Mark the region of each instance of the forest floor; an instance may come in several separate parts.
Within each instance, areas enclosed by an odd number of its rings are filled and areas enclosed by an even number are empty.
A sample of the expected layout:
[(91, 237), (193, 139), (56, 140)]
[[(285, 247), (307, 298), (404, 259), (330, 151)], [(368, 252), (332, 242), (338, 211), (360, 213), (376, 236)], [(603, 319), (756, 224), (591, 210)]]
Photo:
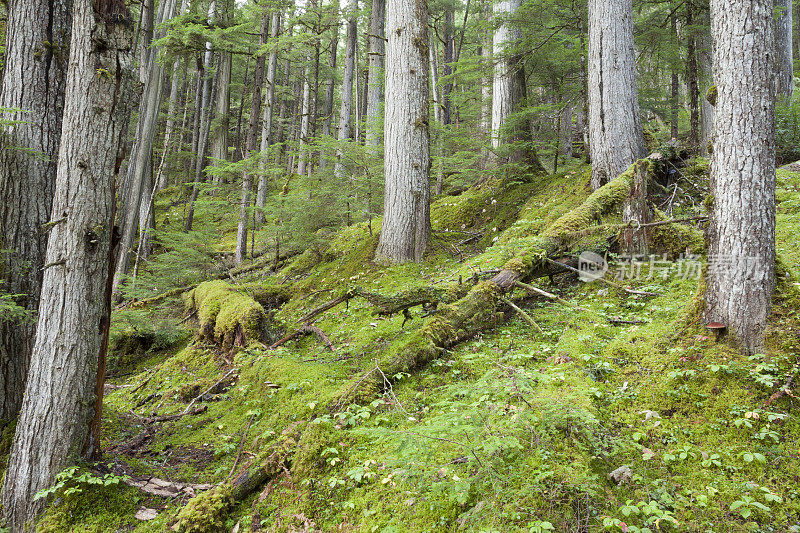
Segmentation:
[[(765, 355), (747, 358), (705, 329), (699, 312), (703, 289), (694, 258), (629, 266), (623, 285), (649, 294), (632, 294), (599, 282), (583, 283), (570, 273), (530, 281), (564, 301), (528, 295), (520, 288), (510, 295), (540, 329), (517, 313), (487, 325), (485, 332), (448, 349), (426, 366), (383, 376), (386, 348), (422, 328), (430, 307), (381, 317), (366, 299), (354, 298), (319, 315), (313, 324), (325, 335), (304, 335), (271, 349), (267, 346), (300, 327), (303, 315), (354, 287), (388, 296), (419, 287), (450, 287), (503, 266), (519, 246), (589, 197), (589, 168), (575, 165), (561, 174), (520, 181), (498, 180), (437, 201), (432, 210), (433, 246), (424, 263), (389, 266), (371, 262), (380, 224), (358, 224), (341, 231), (324, 246), (289, 259), (278, 271), (258, 270), (201, 286), (190, 298), (176, 296), (144, 309), (119, 309), (115, 314), (105, 407), (104, 464), (64, 474), (65, 487), (54, 500), (39, 527), (43, 532), (282, 531), (438, 532), (443, 531), (800, 531), (800, 424), (790, 395), (768, 401), (798, 370), (800, 311), (800, 164), (779, 170), (777, 235), (780, 273)], [(662, 240), (659, 253), (697, 252), (698, 229), (691, 239)], [(384, 385), (370, 395), (356, 392), (359, 376), (381, 373)], [(703, 214), (703, 198), (685, 197), (672, 216)], [(265, 473), (253, 489), (236, 492), (227, 484), (257, 470)], [(704, 163), (696, 162), (679, 171), (701, 191)], [(179, 219), (178, 208), (161, 198), (158, 218)], [(219, 318), (229, 306), (239, 329)], [(230, 248), (231, 234), (224, 234), (218, 252)], [(228, 346), (246, 334), (245, 347)], [(601, 222), (620, 222), (616, 212)], [(257, 315), (257, 327), (245, 321)]]

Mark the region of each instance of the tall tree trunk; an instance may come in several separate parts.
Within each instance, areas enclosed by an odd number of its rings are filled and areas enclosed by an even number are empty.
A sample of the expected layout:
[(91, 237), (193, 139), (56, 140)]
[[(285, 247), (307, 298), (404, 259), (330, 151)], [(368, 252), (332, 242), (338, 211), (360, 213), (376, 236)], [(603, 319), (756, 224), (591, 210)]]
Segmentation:
[(695, 7), (692, 0), (687, 0), (686, 5), (687, 47), (687, 61), (686, 74), (689, 96), (690, 128), (688, 145), (693, 148), (698, 146), (700, 134), (700, 103), (698, 62), (695, 29), (694, 30), (695, 18)]
[(275, 84), (278, 60), (277, 39), (281, 31), (281, 16), (279, 11), (275, 10), (271, 15), (270, 28), (270, 39), (273, 44), (269, 57), (266, 76), (264, 104), (262, 120), (261, 142), (260, 149), (262, 156), (262, 162), (260, 166), (259, 180), (255, 202), (256, 208), (255, 229), (260, 228), (264, 221), (263, 209), (266, 203), (268, 188), (268, 169), (269, 153), (272, 142), (272, 120), (275, 96)]
[[(157, 59), (157, 50), (153, 49), (150, 55), (143, 95), (140, 105), (135, 139), (131, 153), (125, 181), (126, 187), (122, 212), (120, 218), (121, 238), (113, 285), (114, 298), (120, 298), (120, 285), (128, 272), (131, 254), (139, 225), (141, 204), (148, 201), (152, 192), (144, 187), (147, 174), (152, 172), (152, 152), (159, 111), (163, 94), (164, 76), (163, 67)], [(157, 23), (160, 24), (173, 18), (176, 0), (164, 0), (158, 15)], [(157, 33), (158, 38), (163, 37), (162, 30)]]
[[(339, 34), (340, 26), (338, 14), (331, 34), (329, 64), (328, 64), (331, 74), (325, 85), (325, 96), (323, 112), (322, 111), (323, 118), (322, 135), (330, 137), (331, 133), (333, 115), (336, 72), (338, 57)], [(325, 161), (324, 150), (320, 159), (320, 167), (324, 167)], [(334, 4), (338, 13), (339, 5), (339, 0), (334, 0)]]
[[(671, 69), (670, 111), (670, 135), (672, 139), (677, 139), (678, 135), (679, 107), (680, 87), (679, 83), (678, 68), (674, 64)], [(673, 12), (671, 16), (671, 32), (675, 47), (679, 48), (680, 44), (678, 40), (677, 17), (677, 13)]]
[[(49, 220), (53, 197), (57, 161), (36, 154), (57, 154), (59, 144), (67, 65), (67, 60), (54, 51), (67, 49), (72, 0), (12, 0), (7, 4), (6, 43), (0, 102), (3, 120), (20, 122), (0, 127), (0, 249), (8, 251), (0, 255), (0, 288), (12, 294), (26, 295), (16, 302), (27, 310), (34, 311), (38, 309), (48, 232), (42, 231), (42, 226)], [(21, 405), (27, 370), (35, 334), (35, 323), (15, 323), (0, 319), (0, 419), (10, 419), (16, 416)]]
[[(223, 50), (218, 53), (218, 61), (216, 75), (216, 105), (214, 117), (216, 123), (212, 133), (212, 143), (210, 157), (216, 160), (228, 161), (228, 153), (230, 118), (230, 92), (232, 68), (232, 53), (227, 50)], [(231, 0), (217, 0), (216, 5), (217, 9), (216, 16), (219, 25), (224, 28), (229, 24), (231, 13)], [(215, 184), (223, 181), (219, 173), (214, 179)]]
[(167, 176), (166, 167), (168, 158), (171, 153), (173, 143), (172, 138), (174, 133), (176, 122), (176, 115), (178, 111), (178, 104), (182, 92), (181, 90), (180, 67), (181, 63), (180, 59), (176, 59), (173, 64), (170, 91), (170, 95), (164, 135), (162, 156), (158, 166), (156, 180), (158, 190), (164, 189), (167, 183)]
[[(700, 119), (700, 152), (704, 155), (709, 155), (711, 146), (714, 120), (714, 107), (707, 97), (708, 91), (714, 84), (714, 80), (712, 63), (713, 47), (710, 33), (704, 31), (697, 37), (697, 50), (698, 64), (700, 75), (701, 114)], [(707, 18), (705, 22), (709, 22)]]
[(54, 225), (48, 242), (37, 331), (25, 395), (2, 492), (3, 511), (13, 532), (26, 530), (45, 506), (45, 500), (33, 501), (36, 493), (51, 486), (57, 473), (71, 461), (92, 455), (100, 444), (87, 423), (99, 414), (97, 393), (102, 394), (101, 359), (110, 319), (110, 283), (112, 252), (114, 182), (123, 137), (130, 115), (130, 104), (136, 98), (129, 92), (133, 75), (132, 40), (126, 7), (109, 0), (75, 0), (62, 130), (52, 213), (53, 217), (62, 221)]
[(775, 25), (776, 59), (777, 71), (778, 96), (779, 100), (791, 101), (793, 94), (794, 87), (793, 64), (793, 19), (792, 0), (775, 0), (775, 7), (777, 14)]
[[(357, 0), (348, 0), (345, 60), (342, 89), (341, 102), (337, 139), (342, 143), (352, 138), (353, 92), (353, 87), (355, 71), (357, 34), (357, 24), (356, 20)], [(334, 173), (339, 178), (343, 177), (342, 150), (338, 147), (336, 157)]]
[(386, 181), (384, 201), (384, 215), (376, 257), (393, 262), (420, 261), (427, 247), (430, 233), (430, 158), (428, 54), (428, 24), (427, 3), (414, 0), (390, 0), (387, 9), (386, 33), (388, 37), (387, 51), (384, 160)]
[(544, 170), (532, 145), (531, 129), (526, 119), (511, 116), (521, 110), (526, 98), (526, 87), (525, 74), (521, 55), (513, 48), (521, 37), (521, 33), (509, 19), (513, 18), (522, 3), (521, 0), (500, 0), (494, 7), (494, 17), (502, 20), (493, 37), (493, 55), (495, 59), (492, 99), (492, 147), (497, 154), (503, 145), (517, 143), (522, 146), (513, 147), (508, 155), (497, 155), (497, 162), (502, 163), (513, 163), (528, 166), (533, 170), (539, 172)]
[(714, 44), (713, 62), (717, 91), (711, 171), (711, 194), (713, 198), (709, 236), (710, 240), (706, 298), (706, 319), (724, 324), (738, 339), (747, 354), (760, 353), (763, 349), (763, 336), (770, 310), (775, 281), (775, 107), (773, 9), (773, 0), (711, 0), (711, 28)]
[[(262, 53), (256, 57), (253, 82), (253, 92), (246, 139), (245, 144), (245, 159), (249, 159), (256, 154), (258, 147), (259, 119), (261, 112), (261, 94), (264, 83), (266, 58)], [(237, 264), (242, 263), (246, 257), (247, 249), (248, 219), (249, 221), (253, 175), (252, 171), (245, 170), (243, 175), (236, 248), (235, 253), (235, 260)], [(267, 42), (269, 37), (269, 25), (270, 17), (266, 9), (261, 16), (260, 47), (264, 46)], [(254, 165), (257, 170), (261, 165)]]
[[(176, 117), (179, 107), (179, 102), (184, 91), (181, 88), (181, 77), (179, 74), (181, 70), (181, 61), (178, 57), (173, 63), (167, 120), (165, 128), (162, 157), (158, 166), (156, 180), (158, 191), (167, 186), (167, 175), (166, 168), (168, 158), (172, 151), (174, 130), (177, 121)], [(175, 14), (178, 15), (185, 13), (188, 6), (188, 0), (181, 0), (180, 6)], [(186, 67), (184, 62), (183, 75), (185, 81), (185, 75)]]
[(452, 79), (455, 48), (454, 15), (454, 7), (448, 3), (445, 8), (444, 17), (443, 54), (443, 76), (446, 78), (442, 87), (442, 103), (443, 107), (442, 118), (442, 123), (446, 125), (452, 122), (452, 110), (451, 94), (453, 90), (453, 81)]
[(434, 107), (434, 119), (441, 124), (443, 120), (443, 108), (440, 94), (439, 79), (439, 68), (438, 61), (437, 44), (435, 35), (431, 34), (429, 46), (430, 83), (432, 95), (431, 96)]
[(155, 18), (158, 6), (158, 0), (142, 0), (140, 7), (140, 13), (135, 38), (136, 56), (139, 62), (138, 73), (140, 83), (146, 84), (148, 76), (150, 49), (154, 34), (155, 24)]
[(384, 42), (385, 12), (386, 0), (372, 0), (372, 11), (370, 15), (368, 58), (368, 84), (366, 98), (367, 109), (365, 118), (366, 136), (366, 145), (371, 148), (372, 152), (377, 155), (381, 140), (382, 121), (381, 104), (383, 100), (384, 72)]
[(196, 201), (199, 195), (200, 185), (206, 178), (205, 171), (207, 163), (208, 141), (210, 133), (211, 119), (211, 103), (214, 99), (213, 88), (213, 76), (211, 72), (213, 65), (213, 56), (210, 43), (206, 43), (206, 50), (203, 65), (203, 75), (202, 96), (199, 111), (198, 134), (193, 167), (194, 177), (194, 182), (188, 204), (187, 214), (184, 227), (186, 232), (191, 231), (193, 226), (193, 221)]
[(646, 150), (643, 137), (636, 83), (636, 62), (634, 50), (632, 0), (589, 0), (588, 6), (589, 36), (589, 101), (590, 105), (589, 122), (592, 169), (591, 185), (596, 189), (621, 173), (636, 160), (644, 155)]

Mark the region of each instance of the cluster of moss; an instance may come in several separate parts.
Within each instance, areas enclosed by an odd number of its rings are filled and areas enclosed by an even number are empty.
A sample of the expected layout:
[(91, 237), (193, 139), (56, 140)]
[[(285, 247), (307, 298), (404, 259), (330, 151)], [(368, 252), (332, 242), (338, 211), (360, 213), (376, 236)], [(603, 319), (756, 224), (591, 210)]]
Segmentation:
[(236, 344), (244, 347), (249, 340), (258, 341), (265, 326), (266, 315), (264, 307), (248, 294), (244, 294), (225, 281), (218, 280), (203, 283), (185, 295), (188, 310), (196, 312), (200, 325), (200, 338), (220, 344), (223, 349), (229, 350)]

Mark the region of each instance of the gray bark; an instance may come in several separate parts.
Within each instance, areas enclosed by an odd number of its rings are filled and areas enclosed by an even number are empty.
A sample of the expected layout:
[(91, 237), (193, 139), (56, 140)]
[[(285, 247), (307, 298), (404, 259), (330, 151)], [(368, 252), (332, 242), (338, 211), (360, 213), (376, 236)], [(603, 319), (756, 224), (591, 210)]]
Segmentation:
[(709, 267), (707, 276), (706, 317), (709, 321), (720, 322), (738, 339), (747, 353), (763, 353), (763, 335), (770, 309), (775, 282), (775, 110), (773, 0), (711, 0), (711, 28), (714, 41), (714, 72), (717, 88), (711, 178), (711, 191), (713, 202), (709, 232)]
[[(57, 161), (49, 155), (58, 153), (68, 54), (71, 0), (12, 0), (7, 5), (6, 43), (2, 84), (0, 91), (0, 108), (21, 109), (28, 112), (7, 111), (1, 115), (4, 120), (24, 121), (17, 124), (3, 126), (0, 132), (0, 249), (9, 251), (0, 255), (0, 288), (12, 294), (25, 294), (17, 303), (32, 312), (38, 308), (48, 233), (40, 230), (50, 217)], [(27, 369), (35, 334), (35, 323), (15, 323), (0, 319), (0, 419), (11, 419), (18, 413), (22, 400)]]
[[(228, 154), (230, 115), (230, 91), (232, 68), (232, 53), (224, 49), (218, 55), (218, 63), (216, 73), (216, 93), (217, 97), (214, 117), (216, 122), (214, 129), (210, 156), (215, 160), (228, 161)], [(217, 9), (216, 17), (220, 26), (225, 27), (229, 22), (231, 14), (231, 0), (221, 0), (216, 3)], [(217, 175), (213, 181), (217, 183), (222, 181), (221, 175)]]
[(421, 0), (390, 0), (387, 9), (386, 31), (388, 38), (387, 50), (384, 160), (386, 185), (384, 199), (384, 214), (376, 258), (393, 262), (420, 261), (427, 247), (430, 233), (430, 154), (429, 105), (428, 22), (427, 3)]
[(705, 33), (698, 36), (697, 43), (697, 53), (698, 65), (700, 73), (700, 107), (701, 111), (700, 118), (700, 150), (702, 155), (708, 155), (712, 136), (714, 120), (714, 107), (706, 97), (709, 88), (714, 85), (712, 61), (713, 48), (710, 33)]
[[(139, 225), (141, 204), (149, 201), (151, 190), (145, 187), (145, 182), (152, 171), (152, 161), (153, 145), (161, 101), (163, 96), (164, 74), (162, 65), (156, 60), (158, 49), (152, 49), (148, 60), (146, 80), (142, 99), (140, 104), (136, 133), (125, 180), (126, 187), (120, 220), (121, 236), (119, 251), (113, 285), (114, 297), (119, 298), (120, 285), (128, 272), (131, 254)], [(164, 0), (158, 15), (157, 22), (159, 24), (170, 19), (174, 16), (176, 0)], [(163, 29), (156, 34), (157, 39), (163, 36)], [(148, 212), (150, 207), (146, 205)]]
[(381, 106), (383, 99), (384, 75), (384, 44), (385, 14), (386, 0), (372, 0), (372, 11), (370, 17), (368, 59), (368, 84), (366, 98), (367, 109), (365, 118), (366, 134), (366, 145), (373, 148), (373, 153), (377, 152), (381, 142), (382, 121)]
[[(337, 139), (341, 143), (352, 138), (353, 91), (355, 68), (357, 30), (356, 14), (357, 8), (357, 0), (348, 0), (345, 61)], [(338, 178), (343, 176), (343, 168), (341, 160), (342, 151), (340, 147), (337, 151), (334, 173)]]
[(307, 174), (307, 168), (308, 150), (307, 145), (309, 141), (310, 133), (310, 124), (312, 112), (312, 91), (311, 84), (312, 62), (311, 52), (306, 55), (306, 64), (303, 71), (303, 89), (301, 107), (301, 114), (299, 136), (299, 148), (297, 169), (297, 173), (301, 176)]
[[(25, 395), (2, 492), (3, 511), (13, 532), (27, 530), (46, 504), (44, 500), (32, 501), (35, 493), (52, 485), (55, 475), (71, 462), (94, 451), (99, 442), (91, 442), (89, 421), (99, 417), (97, 394), (102, 394), (101, 351), (106, 343), (110, 313), (110, 263), (112, 259), (114, 180), (123, 137), (129, 120), (131, 103), (136, 98), (129, 92), (133, 76), (132, 37), (128, 23), (116, 22), (121, 15), (108, 0), (74, 0), (69, 66), (52, 214), (63, 221), (53, 226), (48, 243), (37, 332)], [(99, 39), (105, 47), (95, 46)]]
[(589, 128), (592, 168), (592, 186), (596, 189), (621, 173), (636, 160), (645, 155), (645, 151), (636, 84), (636, 62), (634, 50), (632, 0), (589, 0), (588, 7), (589, 35)]
[(777, 83), (778, 87), (778, 98), (782, 100), (791, 101), (794, 88), (793, 63), (793, 19), (792, 0), (775, 0), (776, 17), (775, 26)]
[(492, 146), (496, 153), (504, 144), (518, 142), (524, 144), (506, 156), (498, 156), (498, 162), (525, 163), (538, 172), (543, 170), (535, 151), (530, 145), (532, 140), (530, 126), (523, 120), (512, 118), (513, 114), (521, 109), (526, 97), (526, 86), (525, 75), (521, 56), (511, 48), (522, 36), (520, 30), (508, 19), (513, 18), (522, 3), (522, 0), (502, 0), (494, 5), (494, 15), (498, 20), (499, 24), (493, 36), (493, 54), (495, 58), (495, 68), (493, 80), (492, 105)]
[(262, 156), (262, 162), (255, 204), (257, 208), (256, 212), (255, 229), (259, 228), (264, 222), (264, 216), (263, 209), (266, 203), (268, 188), (268, 164), (270, 147), (272, 143), (272, 120), (275, 97), (275, 83), (277, 70), (278, 54), (275, 44), (281, 31), (281, 16), (277, 9), (271, 16), (270, 29), (270, 38), (274, 45), (270, 52), (267, 69), (265, 84), (265, 92), (262, 122), (261, 142), (260, 149)]
[[(264, 82), (266, 57), (262, 54), (256, 58), (253, 83), (253, 93), (245, 143), (245, 158), (249, 159), (257, 153), (258, 146), (259, 120), (261, 112), (261, 93)], [(253, 172), (245, 170), (243, 175), (237, 234), (237, 241), (235, 253), (235, 260), (237, 264), (242, 263), (246, 257), (249, 211), (251, 200), (251, 195), (253, 176)], [(261, 16), (260, 48), (266, 44), (269, 34), (269, 14), (265, 11)]]
[(202, 96), (200, 106), (198, 110), (199, 116), (195, 154), (193, 169), (194, 175), (194, 183), (189, 201), (189, 205), (184, 229), (188, 232), (192, 230), (195, 205), (200, 189), (199, 183), (205, 182), (205, 170), (207, 162), (208, 140), (210, 132), (211, 114), (211, 101), (213, 101), (213, 77), (211, 73), (213, 65), (213, 56), (210, 43), (206, 43), (206, 51), (204, 56), (203, 67), (200, 77), (203, 81), (202, 86)]
[[(178, 57), (173, 63), (171, 79), (170, 96), (166, 126), (165, 126), (163, 154), (158, 167), (157, 178), (157, 189), (160, 190), (167, 186), (167, 178), (165, 167), (168, 157), (172, 150), (172, 139), (174, 132), (178, 110), (178, 106), (182, 91), (180, 83), (181, 60)], [(188, 6), (188, 0), (181, 0), (180, 7), (176, 13), (178, 15), (185, 13)]]

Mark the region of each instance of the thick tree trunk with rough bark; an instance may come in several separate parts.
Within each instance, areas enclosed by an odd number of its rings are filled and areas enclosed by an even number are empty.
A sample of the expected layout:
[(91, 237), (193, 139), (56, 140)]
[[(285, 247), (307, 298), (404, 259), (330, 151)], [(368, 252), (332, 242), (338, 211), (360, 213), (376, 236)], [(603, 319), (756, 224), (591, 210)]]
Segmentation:
[[(521, 37), (521, 33), (512, 20), (522, 3), (521, 0), (500, 0), (494, 7), (494, 16), (500, 24), (493, 35), (493, 54), (495, 58), (492, 98), (492, 145), (498, 163), (513, 163), (525, 165), (538, 172), (544, 170), (532, 145), (531, 130), (527, 120), (512, 116), (521, 109), (526, 99), (526, 87), (525, 74), (521, 55), (512, 48)], [(500, 154), (503, 144), (519, 143), (523, 145), (512, 149), (509, 154)]]
[(711, 193), (713, 200), (709, 233), (710, 240), (706, 298), (706, 317), (709, 321), (720, 322), (740, 341), (745, 351), (752, 354), (763, 350), (763, 335), (770, 309), (775, 282), (775, 107), (773, 11), (773, 0), (711, 0), (712, 35), (715, 45), (713, 57), (717, 92), (711, 172)]
[[(2, 87), (0, 91), (0, 107), (10, 110), (2, 113), (2, 119), (23, 122), (3, 126), (0, 132), (0, 250), (6, 250), (0, 257), (0, 288), (12, 294), (25, 294), (17, 303), (31, 311), (38, 309), (48, 232), (41, 229), (50, 218), (57, 160), (36, 154), (57, 154), (59, 145), (69, 42), (71, 0), (11, 0), (7, 5), (6, 43)], [(35, 323), (14, 323), (0, 319), (0, 419), (14, 418), (21, 406), (26, 374), (35, 335)]]
[(636, 160), (644, 155), (645, 151), (636, 84), (636, 62), (634, 50), (632, 0), (589, 0), (588, 6), (589, 36), (589, 125), (592, 168), (592, 186), (596, 189), (620, 173)]
[(369, 26), (368, 71), (368, 83), (366, 95), (366, 104), (367, 108), (365, 117), (366, 135), (366, 145), (373, 148), (374, 153), (378, 151), (381, 140), (382, 121), (381, 106), (383, 99), (384, 73), (384, 36), (386, 0), (373, 0)]
[(776, 19), (775, 24), (776, 62), (778, 91), (777, 95), (780, 100), (791, 101), (794, 88), (793, 63), (793, 19), (792, 0), (775, 0)]
[(107, 342), (110, 308), (114, 186), (123, 136), (128, 124), (131, 102), (136, 98), (130, 91), (133, 76), (132, 37), (126, 13), (119, 13), (119, 3), (106, 0), (75, 0), (62, 132), (52, 213), (60, 222), (53, 225), (48, 243), (37, 332), (25, 395), (2, 492), (3, 510), (13, 532), (24, 531), (44, 507), (45, 500), (33, 501), (35, 493), (52, 485), (55, 475), (71, 462), (94, 453), (100, 443), (90, 439), (90, 421), (97, 416), (102, 392), (101, 355)]
[[(248, 159), (257, 154), (258, 142), (258, 125), (262, 102), (261, 93), (264, 82), (266, 57), (262, 54), (256, 58), (253, 83), (253, 93), (249, 118), (247, 134), (245, 142), (245, 158)], [(242, 186), (237, 233), (237, 241), (235, 253), (235, 260), (237, 264), (242, 263), (246, 257), (247, 247), (248, 223), (250, 212), (251, 195), (253, 179), (253, 172), (245, 170), (242, 181)], [(270, 17), (266, 10), (261, 17), (260, 48), (265, 45), (269, 37), (269, 25)]]
[(390, 0), (387, 9), (386, 33), (388, 37), (387, 51), (384, 160), (385, 176), (384, 214), (376, 257), (393, 262), (416, 261), (421, 259), (427, 247), (430, 233), (430, 188), (429, 181), (430, 163), (428, 31), (428, 9), (425, 0)]
[[(145, 187), (145, 182), (152, 178), (152, 161), (153, 145), (160, 107), (163, 95), (164, 75), (163, 66), (156, 59), (158, 49), (152, 49), (149, 56), (144, 90), (139, 108), (139, 117), (125, 181), (126, 185), (120, 219), (121, 239), (113, 285), (115, 297), (119, 298), (120, 285), (128, 272), (129, 265), (140, 220), (140, 207), (143, 202), (149, 203), (152, 191)], [(165, 0), (159, 11), (157, 22), (159, 24), (172, 18), (175, 10), (176, 0)], [(155, 37), (163, 37), (162, 30)], [(148, 213), (150, 206), (146, 205)]]
[[(357, 0), (348, 0), (345, 60), (342, 89), (340, 113), (338, 127), (337, 138), (338, 142), (344, 142), (352, 138), (353, 92), (353, 87), (355, 71), (357, 35), (357, 24), (356, 20)], [(342, 152), (341, 148), (337, 150), (334, 172), (337, 177), (343, 177), (343, 168), (341, 160)]]

